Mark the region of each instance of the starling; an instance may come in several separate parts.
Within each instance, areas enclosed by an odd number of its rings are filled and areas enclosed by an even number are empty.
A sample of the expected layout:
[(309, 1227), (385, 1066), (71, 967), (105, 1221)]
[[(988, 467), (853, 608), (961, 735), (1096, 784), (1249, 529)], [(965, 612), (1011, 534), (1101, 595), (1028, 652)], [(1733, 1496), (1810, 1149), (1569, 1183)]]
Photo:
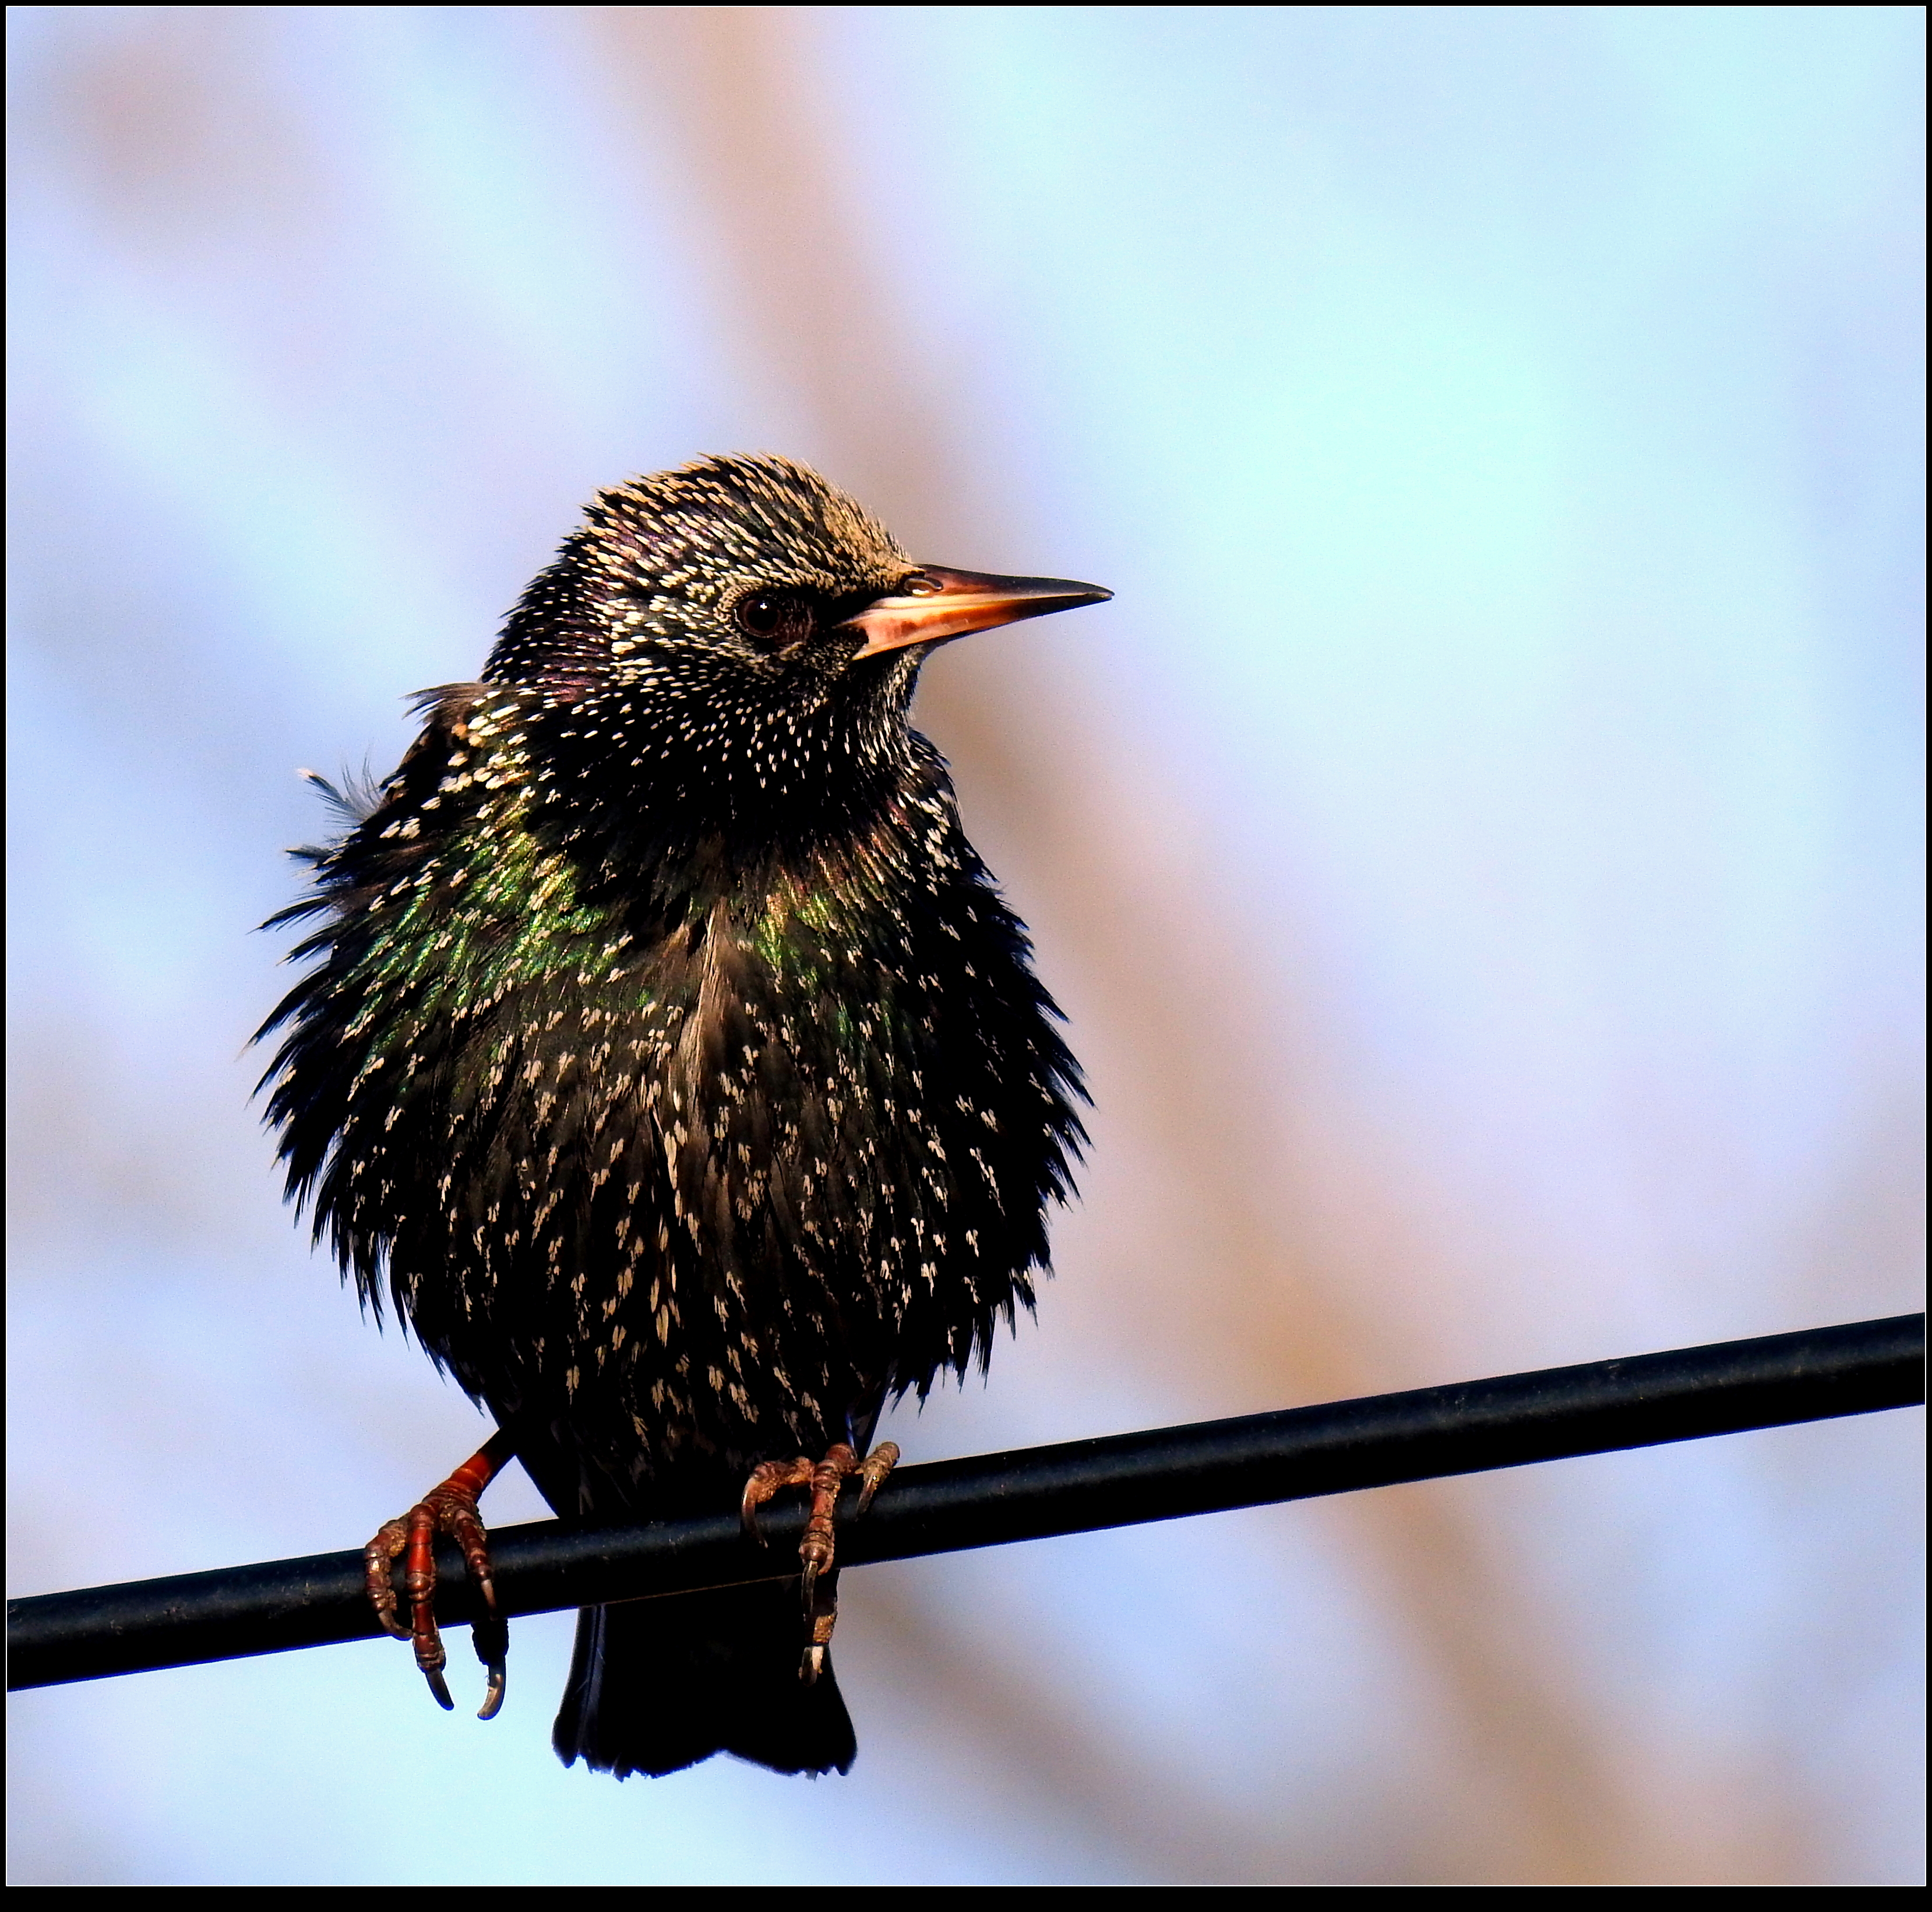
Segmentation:
[[(667, 1518), (757, 1505), (789, 1484), (812, 1489), (812, 1513), (794, 1578), (583, 1610), (554, 1746), (597, 1770), (666, 1773), (723, 1750), (782, 1772), (847, 1770), (856, 1740), (826, 1654), (836, 1610), (831, 1514), (848, 1475), (868, 1500), (898, 1449), (867, 1450), (884, 1403), (978, 1364), (1048, 1268), (1046, 1207), (1071, 1195), (1084, 1092), (1025, 935), (964, 836), (944, 759), (908, 721), (920, 664), (939, 643), (1106, 597), (1097, 587), (920, 566), (859, 506), (801, 464), (764, 456), (712, 458), (604, 491), (508, 616), (480, 680), (422, 694), (422, 732), (380, 789), (346, 799), (340, 839), (310, 851), (314, 888), (274, 922), (320, 919), (291, 958), (310, 965), (257, 1035), (281, 1039), (264, 1081), (290, 1190), (380, 1320), (385, 1294), (428, 1352), (497, 1423), (486, 1447), (369, 1544), (370, 1597), (448, 1706), (432, 1606), (436, 1534), (456, 1538), (486, 1603), (494, 1603), (477, 1495), (513, 1454), (566, 1517)], [(487, 1619), (472, 1634), (494, 1712), (504, 1688), (505, 1628)], [(411, 1618), (400, 1623), (391, 1574), (401, 1555)]]

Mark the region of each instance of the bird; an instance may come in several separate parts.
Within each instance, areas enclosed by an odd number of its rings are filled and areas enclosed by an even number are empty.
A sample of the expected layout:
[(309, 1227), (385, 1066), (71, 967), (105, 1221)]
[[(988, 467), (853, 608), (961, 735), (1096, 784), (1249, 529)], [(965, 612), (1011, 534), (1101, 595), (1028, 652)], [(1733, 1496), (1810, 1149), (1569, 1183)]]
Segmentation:
[(1088, 1091), (1020, 921), (967, 838), (944, 759), (910, 720), (920, 668), (934, 648), (970, 633), (1108, 599), (1100, 587), (920, 564), (857, 503), (802, 463), (765, 453), (713, 456), (602, 490), (506, 617), (478, 679), (419, 693), (420, 733), (386, 782), (320, 787), (337, 811), (337, 834), (304, 851), (309, 887), (271, 923), (303, 926), (297, 980), (256, 1035), (277, 1046), (260, 1085), (290, 1199), (380, 1325), (385, 1304), (496, 1426), (478, 1454), (379, 1532), (365, 1550), (370, 1599), (386, 1631), (408, 1640), (439, 1703), (451, 1706), (433, 1607), (436, 1537), (456, 1539), (486, 1609), (472, 1640), (488, 1673), (483, 1718), (502, 1704), (507, 1652), (477, 1496), (514, 1456), (559, 1515), (604, 1520), (676, 1518), (736, 1506), (754, 1535), (758, 1506), (794, 1485), (812, 1496), (795, 1577), (584, 1610), (552, 1742), (560, 1759), (623, 1776), (674, 1772), (722, 1751), (785, 1773), (848, 1771), (856, 1739), (828, 1651), (837, 1610), (832, 1512), (854, 1477), (862, 1512), (898, 1454), (871, 1442), (885, 1406), (980, 1368), (1050, 1271), (1049, 1213), (1074, 1198)]

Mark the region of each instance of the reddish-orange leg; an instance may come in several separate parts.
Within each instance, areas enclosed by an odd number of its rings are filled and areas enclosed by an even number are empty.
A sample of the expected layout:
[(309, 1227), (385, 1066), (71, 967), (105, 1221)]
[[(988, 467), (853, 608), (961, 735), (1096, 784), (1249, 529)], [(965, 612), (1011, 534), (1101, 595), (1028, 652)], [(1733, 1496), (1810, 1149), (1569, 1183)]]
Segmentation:
[(800, 1677), (809, 1685), (821, 1672), (836, 1619), (836, 1578), (829, 1574), (834, 1557), (834, 1514), (844, 1481), (855, 1474), (862, 1484), (856, 1511), (862, 1515), (900, 1456), (896, 1444), (885, 1441), (861, 1462), (850, 1445), (838, 1442), (816, 1463), (802, 1455), (794, 1460), (766, 1462), (756, 1467), (746, 1482), (741, 1501), (741, 1518), (746, 1532), (764, 1545), (756, 1510), (787, 1486), (808, 1486), (812, 1493), (811, 1511), (800, 1547), (803, 1607), (809, 1635), (801, 1661)]
[[(497, 1613), (487, 1533), (476, 1508), (479, 1495), (514, 1454), (514, 1437), (500, 1429), (484, 1447), (403, 1516), (386, 1523), (364, 1550), (368, 1595), (381, 1624), (392, 1637), (413, 1641), (416, 1660), (438, 1703), (447, 1710), (454, 1706), (442, 1674), (447, 1659), (434, 1613), (436, 1575), (434, 1544), (439, 1533), (453, 1538), (463, 1550), (469, 1575), (488, 1610), (472, 1624), (472, 1645), (488, 1674), (488, 1689), (478, 1718), (491, 1718), (502, 1705), (506, 1682), (507, 1625)], [(392, 1563), (406, 1550), (404, 1584), (410, 1603), (411, 1625), (399, 1623)]]

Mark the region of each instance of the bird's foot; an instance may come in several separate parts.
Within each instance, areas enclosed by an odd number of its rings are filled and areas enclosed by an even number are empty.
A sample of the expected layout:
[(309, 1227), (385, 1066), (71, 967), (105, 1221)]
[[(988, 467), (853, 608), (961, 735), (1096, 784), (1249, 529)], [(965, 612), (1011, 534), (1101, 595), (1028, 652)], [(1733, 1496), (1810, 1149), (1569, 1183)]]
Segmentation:
[(885, 1441), (861, 1461), (850, 1445), (836, 1443), (818, 1463), (802, 1456), (794, 1460), (764, 1462), (753, 1470), (746, 1483), (741, 1500), (741, 1518), (747, 1534), (764, 1544), (756, 1510), (785, 1487), (808, 1486), (812, 1495), (810, 1513), (800, 1546), (803, 1606), (809, 1634), (800, 1664), (800, 1678), (808, 1684), (815, 1682), (822, 1670), (836, 1618), (836, 1576), (831, 1571), (835, 1554), (833, 1518), (844, 1480), (856, 1475), (862, 1484), (856, 1512), (862, 1515), (900, 1456), (896, 1444)]
[[(404, 1514), (386, 1523), (364, 1550), (368, 1597), (385, 1630), (394, 1637), (412, 1640), (416, 1660), (438, 1703), (448, 1710), (454, 1706), (442, 1674), (447, 1658), (434, 1612), (436, 1574), (434, 1547), (439, 1533), (453, 1538), (463, 1551), (469, 1576), (486, 1609), (472, 1625), (472, 1644), (487, 1673), (487, 1692), (478, 1718), (491, 1718), (502, 1706), (506, 1683), (507, 1626), (497, 1611), (486, 1530), (478, 1512), (478, 1497), (514, 1451), (512, 1439), (500, 1429), (487, 1445)], [(392, 1563), (406, 1553), (404, 1584), (410, 1605), (410, 1625), (399, 1622)]]

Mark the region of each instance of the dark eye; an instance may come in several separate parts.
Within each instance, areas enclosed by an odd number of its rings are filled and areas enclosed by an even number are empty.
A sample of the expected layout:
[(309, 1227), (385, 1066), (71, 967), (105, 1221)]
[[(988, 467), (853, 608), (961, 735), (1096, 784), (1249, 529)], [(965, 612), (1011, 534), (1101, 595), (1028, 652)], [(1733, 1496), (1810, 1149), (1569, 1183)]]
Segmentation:
[(813, 623), (813, 609), (810, 602), (798, 592), (761, 590), (747, 594), (735, 607), (735, 616), (740, 629), (764, 647), (776, 648), (794, 644), (809, 633)]

